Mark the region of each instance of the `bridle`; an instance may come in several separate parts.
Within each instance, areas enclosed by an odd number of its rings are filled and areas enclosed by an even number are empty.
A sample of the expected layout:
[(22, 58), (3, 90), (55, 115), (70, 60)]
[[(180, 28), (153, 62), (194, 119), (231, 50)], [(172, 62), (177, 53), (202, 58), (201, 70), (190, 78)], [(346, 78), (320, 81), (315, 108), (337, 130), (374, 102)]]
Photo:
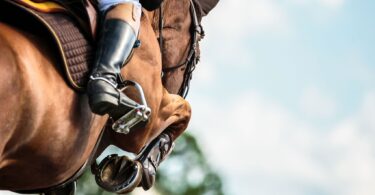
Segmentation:
[[(172, 71), (185, 66), (184, 78), (178, 93), (182, 97), (186, 98), (190, 88), (190, 82), (192, 78), (192, 74), (195, 69), (196, 65), (200, 59), (200, 54), (198, 50), (199, 48), (199, 41), (204, 38), (205, 34), (203, 28), (198, 19), (197, 14), (193, 0), (190, 0), (190, 13), (192, 18), (191, 31), (192, 36), (190, 42), (190, 48), (187, 56), (183, 62), (179, 64), (166, 68), (162, 69), (163, 73)], [(162, 31), (164, 26), (163, 21), (163, 6), (161, 5), (159, 9), (159, 37), (158, 39), (161, 52), (163, 55), (163, 38)]]

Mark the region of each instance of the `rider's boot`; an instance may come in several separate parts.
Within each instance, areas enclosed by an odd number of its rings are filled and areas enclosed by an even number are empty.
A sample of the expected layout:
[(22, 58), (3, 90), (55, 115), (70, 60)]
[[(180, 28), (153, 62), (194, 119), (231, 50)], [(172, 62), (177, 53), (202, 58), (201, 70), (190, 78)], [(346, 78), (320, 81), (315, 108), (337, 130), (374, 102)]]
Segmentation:
[(111, 115), (115, 111), (121, 106), (124, 98), (127, 98), (117, 87), (120, 75), (120, 70), (129, 56), (136, 41), (139, 27), (140, 14), (141, 14), (140, 7), (131, 3), (123, 3), (115, 6), (114, 8), (107, 12), (106, 17), (103, 23), (101, 35), (97, 48), (97, 53), (94, 64), (94, 68), (87, 86), (87, 93), (89, 98), (89, 102), (92, 112), (101, 115), (107, 114)]
[(140, 185), (142, 186), (144, 190), (147, 190), (151, 188), (155, 182), (156, 175), (156, 171), (162, 161), (164, 161), (169, 155), (173, 149), (174, 145), (173, 141), (169, 135), (165, 133), (162, 133), (143, 149), (139, 156), (135, 159), (138, 161), (142, 163), (143, 168), (142, 179)]

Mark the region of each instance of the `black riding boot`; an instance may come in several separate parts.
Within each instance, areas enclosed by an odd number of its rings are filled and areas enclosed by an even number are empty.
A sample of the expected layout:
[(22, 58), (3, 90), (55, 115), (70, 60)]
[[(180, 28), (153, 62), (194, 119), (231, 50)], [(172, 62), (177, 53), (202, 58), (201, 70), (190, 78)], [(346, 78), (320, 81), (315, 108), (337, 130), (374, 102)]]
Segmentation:
[(89, 81), (87, 89), (87, 93), (89, 98), (89, 102), (92, 112), (101, 115), (108, 114), (112, 116), (112, 113), (121, 106), (121, 100), (125, 95), (119, 91), (117, 87), (121, 68), (130, 54), (136, 40), (136, 34), (131, 26), (125, 21), (117, 19), (109, 19), (104, 21), (104, 24), (97, 49), (97, 53), (94, 65), (94, 68)]

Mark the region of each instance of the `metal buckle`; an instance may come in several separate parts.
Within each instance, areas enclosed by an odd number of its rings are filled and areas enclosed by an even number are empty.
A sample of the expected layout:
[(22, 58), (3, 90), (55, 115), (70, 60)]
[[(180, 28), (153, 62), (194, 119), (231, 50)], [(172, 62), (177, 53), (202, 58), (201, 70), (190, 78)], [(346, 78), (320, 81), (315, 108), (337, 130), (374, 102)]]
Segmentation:
[(143, 121), (147, 121), (148, 120), (150, 115), (151, 115), (151, 110), (147, 105), (147, 104), (142, 87), (137, 83), (133, 81), (127, 80), (123, 82), (123, 88), (119, 91), (124, 91), (126, 88), (131, 87), (135, 87), (138, 92), (140, 97), (141, 103), (134, 106), (133, 109), (121, 117), (116, 121), (113, 123), (112, 128), (115, 132), (126, 134), (130, 133), (130, 129), (139, 123)]

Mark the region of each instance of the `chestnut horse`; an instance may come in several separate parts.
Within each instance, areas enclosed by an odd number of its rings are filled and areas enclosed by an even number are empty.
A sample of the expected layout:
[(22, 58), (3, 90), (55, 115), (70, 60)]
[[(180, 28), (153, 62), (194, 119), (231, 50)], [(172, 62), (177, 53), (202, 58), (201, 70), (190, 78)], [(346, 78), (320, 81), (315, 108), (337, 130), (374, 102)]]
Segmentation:
[[(152, 24), (155, 13), (151, 12), (145, 12), (142, 17), (139, 38), (142, 43), (141, 47), (135, 50), (134, 54), (130, 61), (121, 71), (124, 78), (135, 81), (143, 87), (148, 105), (152, 111), (150, 118), (145, 126), (135, 128), (127, 135), (116, 133), (110, 129), (103, 132), (103, 128), (108, 118), (92, 114), (88, 104), (87, 96), (76, 92), (65, 83), (64, 77), (57, 66), (58, 60), (43, 38), (28, 33), (0, 21), (0, 148), (0, 189), (13, 191), (43, 189), (63, 183), (73, 176), (91, 157), (96, 156), (95, 149), (99, 138), (103, 134), (98, 152), (99, 154), (107, 145), (112, 144), (130, 152), (137, 153), (147, 144), (162, 132), (168, 130), (174, 140), (186, 129), (191, 115), (190, 107), (187, 101), (177, 95), (169, 94), (163, 86), (161, 76), (162, 66), (160, 50)], [(136, 98), (134, 94), (130, 93), (130, 97)], [(183, 0), (185, 4), (190, 2)], [(185, 12), (189, 16), (189, 12)]]

